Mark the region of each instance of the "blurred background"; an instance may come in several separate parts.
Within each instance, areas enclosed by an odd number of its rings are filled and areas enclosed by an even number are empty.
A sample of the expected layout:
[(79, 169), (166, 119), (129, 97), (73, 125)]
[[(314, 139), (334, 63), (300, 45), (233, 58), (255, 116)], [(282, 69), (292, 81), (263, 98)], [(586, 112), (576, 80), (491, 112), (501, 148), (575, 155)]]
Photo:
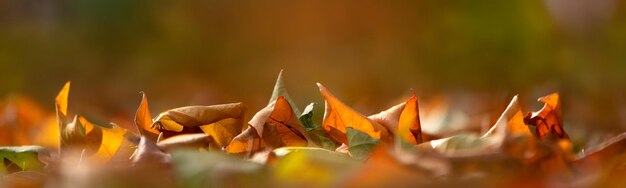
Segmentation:
[(248, 105), (248, 117), (267, 104), (278, 72), (283, 68), (287, 89), (301, 108), (310, 102), (317, 102), (320, 119), (324, 104), (314, 83), (321, 82), (347, 104), (365, 114), (372, 114), (405, 100), (411, 87), (419, 94), (424, 115), (441, 103), (446, 103), (453, 121), (490, 125), (504, 109), (512, 96), (519, 93), (525, 111), (537, 111), (542, 105), (536, 99), (552, 92), (561, 92), (566, 129), (602, 131), (612, 133), (626, 130), (626, 31), (626, 0), (562, 0), (466, 1), (293, 1), (281, 0), (266, 2), (247, 0), (231, 1), (89, 0), (0, 0), (0, 97), (25, 96), (52, 112), (54, 97), (65, 82), (71, 79), (70, 111), (110, 121), (112, 117), (132, 117), (141, 97), (138, 91), (145, 91), (149, 97), (153, 114), (172, 108), (190, 105), (206, 105), (241, 101)]

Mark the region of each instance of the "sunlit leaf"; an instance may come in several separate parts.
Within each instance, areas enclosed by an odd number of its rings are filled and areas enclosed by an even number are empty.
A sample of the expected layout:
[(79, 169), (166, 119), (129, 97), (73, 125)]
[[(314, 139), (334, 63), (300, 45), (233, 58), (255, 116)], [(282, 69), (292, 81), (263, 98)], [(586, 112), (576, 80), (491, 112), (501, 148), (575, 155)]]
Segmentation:
[(241, 132), (244, 111), (242, 103), (232, 103), (230, 104), (226, 104), (207, 106), (193, 106), (183, 107), (165, 111), (155, 118), (155, 120), (152, 126), (163, 133), (163, 138), (168, 138), (179, 134), (196, 133), (204, 133), (213, 138), (212, 139), (219, 148), (224, 147), (237, 135)]
[(160, 132), (155, 129), (151, 127), (153, 123), (150, 111), (149, 110), (148, 100), (146, 94), (142, 92), (142, 99), (138, 108), (135, 114), (134, 121), (137, 128), (140, 134), (147, 137), (149, 139), (156, 141), (156, 137), (158, 136)]
[(341, 143), (348, 144), (348, 139), (346, 135), (346, 128), (350, 127), (360, 131), (369, 135), (370, 137), (382, 140), (384, 142), (390, 142), (393, 138), (389, 130), (378, 123), (372, 121), (348, 107), (331, 94), (324, 86), (318, 83), (318, 85), (321, 94), (326, 101), (326, 110), (322, 126), (325, 132), (333, 139)]
[(543, 108), (536, 112), (528, 113), (524, 120), (528, 124), (536, 127), (536, 133), (539, 138), (544, 139), (565, 139), (570, 140), (563, 128), (561, 111), (561, 107), (558, 93), (554, 93), (547, 96), (542, 97), (537, 100), (545, 104), (544, 105)]
[[(257, 146), (261, 146), (262, 143), (264, 147), (275, 148), (286, 146), (305, 146), (309, 144), (304, 134), (304, 128), (292, 110), (289, 103), (284, 97), (280, 96), (275, 102), (271, 103), (266, 107), (260, 111), (250, 120), (248, 129), (243, 132), (232, 141), (231, 144), (236, 144), (236, 146), (229, 147), (228, 151), (230, 152), (239, 153), (245, 151), (242, 149), (253, 149), (257, 150), (262, 148)], [(261, 143), (257, 142), (254, 133), (256, 132), (262, 141)]]

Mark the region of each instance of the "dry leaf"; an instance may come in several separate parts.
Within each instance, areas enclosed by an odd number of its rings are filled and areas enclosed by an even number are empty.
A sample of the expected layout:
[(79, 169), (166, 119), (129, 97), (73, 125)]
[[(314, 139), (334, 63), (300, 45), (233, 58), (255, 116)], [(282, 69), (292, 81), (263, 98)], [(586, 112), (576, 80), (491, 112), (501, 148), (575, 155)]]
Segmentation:
[(163, 138), (168, 138), (178, 134), (199, 133), (204, 133), (211, 137), (218, 148), (224, 147), (237, 135), (241, 132), (242, 126), (242, 122), (244, 111), (242, 103), (232, 103), (230, 104), (226, 104), (207, 106), (191, 106), (178, 108), (166, 111), (157, 116), (151, 126), (163, 133)]
[(345, 144), (349, 144), (346, 135), (346, 128), (351, 127), (367, 134), (373, 138), (379, 139), (385, 142), (391, 142), (393, 138), (392, 134), (383, 126), (375, 122), (356, 112), (341, 102), (334, 96), (322, 85), (318, 83), (318, 85), (321, 94), (326, 101), (326, 110), (322, 126), (324, 130), (330, 137), (336, 141)]
[(175, 148), (182, 148), (186, 147), (193, 148), (206, 148), (208, 147), (210, 142), (211, 142), (211, 137), (203, 133), (197, 133), (195, 134), (187, 134), (177, 135), (163, 140), (157, 143), (157, 146), (161, 149), (167, 151), (171, 150)]
[(153, 123), (150, 111), (149, 110), (148, 100), (146, 94), (143, 92), (141, 92), (142, 95), (142, 99), (138, 108), (135, 114), (134, 121), (137, 128), (139, 132), (142, 136), (144, 136), (153, 141), (156, 141), (156, 139), (160, 133), (158, 130), (154, 129), (151, 127)]
[[(262, 147), (249, 147), (252, 146), (261, 146), (269, 148), (276, 148), (286, 146), (308, 146), (308, 141), (304, 134), (304, 129), (295, 113), (293, 111), (288, 101), (282, 96), (279, 96), (276, 101), (270, 104), (255, 115), (249, 123), (248, 129), (255, 129), (245, 131), (234, 139), (231, 144), (235, 143), (236, 146), (229, 147), (228, 151), (232, 153), (237, 153), (244, 152), (243, 148), (249, 148), (254, 149), (252, 152), (258, 151)], [(256, 140), (254, 135), (255, 131), (260, 138), (260, 140)], [(254, 143), (249, 144), (244, 144), (251, 141)], [(263, 141), (260, 143), (256, 142), (258, 141)]]
[(558, 93), (554, 93), (537, 99), (544, 104), (543, 108), (536, 112), (528, 113), (524, 120), (526, 124), (528, 124), (536, 127), (537, 136), (541, 139), (565, 139), (569, 140), (568, 136), (565, 132), (563, 128), (561, 111), (561, 107)]

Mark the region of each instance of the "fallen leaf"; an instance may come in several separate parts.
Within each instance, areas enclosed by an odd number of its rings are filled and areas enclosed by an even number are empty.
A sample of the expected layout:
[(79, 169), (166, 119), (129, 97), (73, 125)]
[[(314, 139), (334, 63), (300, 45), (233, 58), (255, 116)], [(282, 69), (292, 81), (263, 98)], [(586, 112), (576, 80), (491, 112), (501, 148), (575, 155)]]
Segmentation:
[(182, 148), (186, 147), (191, 148), (208, 148), (209, 144), (211, 141), (211, 137), (203, 133), (197, 133), (195, 134), (187, 134), (177, 135), (163, 140), (157, 143), (157, 146), (161, 149), (167, 151), (177, 148)]
[(326, 134), (323, 130), (321, 126), (313, 122), (313, 110), (315, 103), (310, 103), (304, 110), (302, 114), (299, 119), (304, 127), (306, 132), (308, 132), (310, 140), (315, 143), (315, 145), (319, 146), (326, 149), (333, 150), (337, 148), (336, 144), (329, 138), (328, 138)]
[(39, 155), (47, 155), (48, 151), (44, 147), (38, 146), (20, 146), (18, 147), (0, 147), (0, 160), (4, 161), (0, 163), (0, 174), (5, 174), (14, 172), (21, 171), (42, 170), (44, 165), (39, 159)]
[(370, 137), (382, 140), (384, 142), (391, 142), (393, 138), (391, 133), (383, 126), (378, 123), (374, 122), (362, 115), (356, 112), (341, 102), (334, 96), (321, 84), (317, 83), (321, 94), (326, 101), (326, 110), (322, 126), (324, 130), (331, 138), (340, 143), (348, 144), (348, 139), (346, 135), (346, 128), (350, 127), (360, 131), (369, 135)]
[(348, 149), (350, 156), (351, 156), (358, 160), (363, 160), (367, 158), (374, 147), (378, 144), (379, 140), (371, 137), (368, 135), (358, 130), (354, 129), (350, 127), (346, 127), (346, 134), (348, 138)]
[(134, 165), (140, 165), (163, 164), (169, 164), (171, 161), (171, 157), (169, 154), (162, 152), (156, 144), (145, 137), (141, 137), (137, 145), (137, 149), (131, 158)]
[(156, 129), (163, 133), (163, 138), (168, 138), (179, 134), (198, 133), (204, 133), (211, 137), (219, 149), (220, 148), (225, 147), (235, 136), (241, 133), (244, 110), (242, 103), (232, 103), (230, 104), (226, 104), (207, 106), (191, 106), (178, 108), (166, 111), (156, 117), (152, 125)]
[(141, 135), (146, 137), (151, 140), (156, 141), (156, 139), (160, 133), (158, 130), (154, 129), (151, 127), (153, 123), (150, 111), (149, 110), (148, 100), (146, 94), (143, 92), (141, 92), (142, 95), (142, 99), (138, 108), (135, 114), (134, 121), (137, 128), (137, 129)]
[(384, 126), (393, 133), (397, 135), (404, 141), (414, 144), (418, 144), (423, 142), (423, 140), (431, 138), (433, 136), (428, 136), (422, 133), (421, 129), (418, 105), (417, 98), (414, 93), (411, 98), (405, 102), (392, 107), (390, 109), (386, 110), (374, 115), (369, 116), (368, 118)]
[(565, 139), (569, 140), (568, 136), (563, 129), (561, 110), (561, 107), (558, 93), (554, 93), (537, 99), (544, 104), (543, 108), (536, 112), (530, 113), (530, 111), (524, 119), (525, 123), (536, 127), (536, 135), (541, 139)]
[[(249, 127), (232, 141), (231, 144), (236, 144), (228, 149), (227, 150), (231, 153), (240, 153), (246, 151), (244, 149), (255, 149), (250, 152), (255, 152), (262, 148), (276, 148), (286, 146), (304, 146), (308, 145), (307, 139), (304, 135), (304, 128), (292, 110), (290, 105), (284, 97), (280, 96), (276, 101), (270, 104), (255, 115), (249, 123)], [(256, 132), (260, 139), (257, 140), (255, 134)], [(251, 146), (260, 146), (258, 147), (249, 147)]]

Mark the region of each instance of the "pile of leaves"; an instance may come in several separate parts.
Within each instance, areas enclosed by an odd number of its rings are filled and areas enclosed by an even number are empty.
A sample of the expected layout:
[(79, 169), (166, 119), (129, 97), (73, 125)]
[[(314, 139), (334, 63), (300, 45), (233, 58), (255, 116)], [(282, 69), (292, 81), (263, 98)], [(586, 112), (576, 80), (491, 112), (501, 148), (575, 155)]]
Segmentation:
[(625, 187), (626, 181), (622, 177), (626, 172), (626, 134), (621, 134), (589, 148), (576, 149), (563, 127), (559, 94), (554, 93), (538, 99), (545, 106), (534, 112), (523, 112), (515, 95), (494, 125), (484, 134), (478, 134), (474, 131), (456, 131), (454, 135), (431, 133), (422, 130), (418, 100), (414, 94), (404, 102), (374, 115), (365, 116), (343, 103), (321, 84), (317, 84), (326, 104), (322, 122), (314, 122), (313, 102), (301, 112), (284, 88), (280, 73), (268, 105), (258, 111), (246, 124), (244, 118), (247, 112), (242, 103), (221, 104), (208, 106), (188, 106), (167, 110), (154, 117), (149, 110), (148, 99), (144, 93), (134, 118), (134, 126), (94, 123), (80, 115), (68, 116), (69, 81), (61, 90), (56, 99), (56, 114), (48, 115), (26, 98), (14, 98), (7, 101), (0, 122), (0, 144), (15, 146), (0, 147), (0, 170), (2, 187), (198, 187), (217, 186), (241, 187), (290, 186), (324, 187), (457, 186), (469, 185), (486, 186), (574, 186)]

